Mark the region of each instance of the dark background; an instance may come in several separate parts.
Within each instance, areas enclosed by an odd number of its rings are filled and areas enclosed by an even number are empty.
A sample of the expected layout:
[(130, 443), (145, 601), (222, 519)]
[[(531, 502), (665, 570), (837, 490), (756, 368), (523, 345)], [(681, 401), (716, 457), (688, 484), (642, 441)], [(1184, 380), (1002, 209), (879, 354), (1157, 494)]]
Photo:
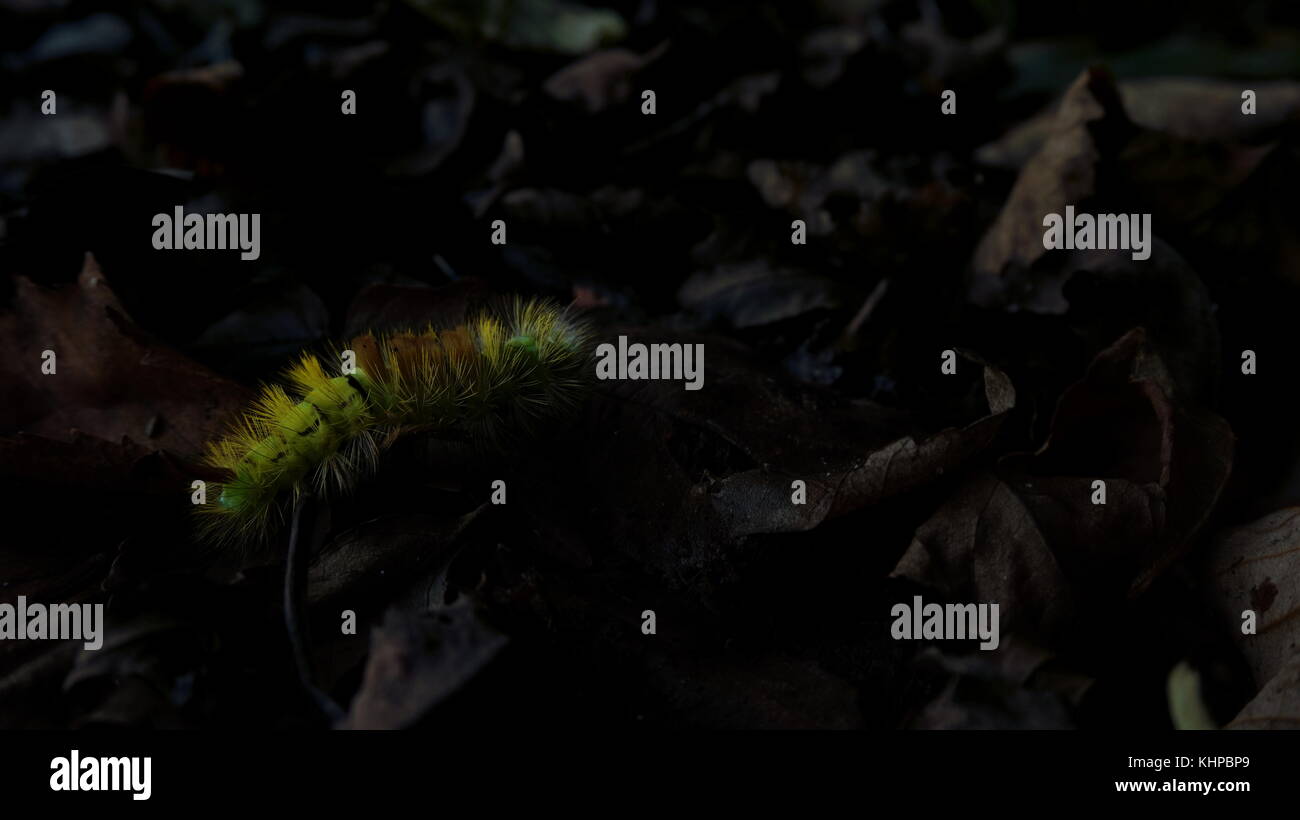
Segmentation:
[[(1295, 565), (1285, 510), (1299, 494), (1293, 389), (1300, 262), (1294, 237), (1300, 10), (1291, 3), (950, 2), (680, 3), (442, 2), (273, 4), (247, 0), (131, 5), (0, 0), (0, 343), (2, 349), (0, 596), (107, 603), (110, 640), (100, 653), (16, 641), (0, 647), (0, 726), (321, 726), (297, 684), (279, 610), (282, 567), (276, 555), (207, 554), (193, 544), (187, 490), (203, 443), (299, 350), (368, 329), (457, 320), (498, 294), (526, 293), (577, 305), (601, 337), (705, 343), (705, 390), (688, 394), (676, 383), (601, 383), (580, 415), (502, 453), (409, 441), (356, 497), (332, 506), (331, 538), (312, 569), (313, 646), (321, 683), (357, 726), (952, 727), (1169, 727), (1168, 672), (1189, 661), (1216, 722), (1294, 723)], [(890, 606), (913, 597), (1001, 604), (1004, 647), (997, 653), (890, 640)], [(1039, 254), (1041, 216), (1068, 203), (1088, 212), (1151, 213), (1158, 245), (1148, 263), (1117, 254)], [(262, 214), (261, 255), (152, 249), (153, 214), (195, 210)], [(1239, 612), (1257, 608), (1266, 642), (1239, 634)], [(428, 596), (448, 560), (454, 608)], [(493, 478), (509, 483), (509, 505), (482, 507)], [(810, 482), (807, 508), (786, 505), (793, 478)], [(359, 613), (358, 635), (337, 636), (340, 610)], [(39, 375), (43, 349), (58, 350), (60, 375)], [(958, 375), (940, 376), (939, 354), (960, 351)], [(1094, 478), (1109, 482), (1106, 508), (1088, 503)], [(1241, 89), (1259, 91), (1257, 116), (1240, 114)], [(958, 91), (957, 116), (940, 115), (942, 90)], [(641, 610), (657, 611), (658, 635), (640, 634)], [(357, 116), (340, 114), (341, 90), (357, 91)], [(808, 244), (790, 244), (791, 220), (808, 222)], [(492, 220), (507, 221), (508, 245), (489, 243)], [(58, 92), (57, 116), (39, 114), (45, 88)], [(1244, 349), (1258, 353), (1259, 373), (1242, 376)], [(641, 89), (656, 91), (657, 113), (641, 114)]]

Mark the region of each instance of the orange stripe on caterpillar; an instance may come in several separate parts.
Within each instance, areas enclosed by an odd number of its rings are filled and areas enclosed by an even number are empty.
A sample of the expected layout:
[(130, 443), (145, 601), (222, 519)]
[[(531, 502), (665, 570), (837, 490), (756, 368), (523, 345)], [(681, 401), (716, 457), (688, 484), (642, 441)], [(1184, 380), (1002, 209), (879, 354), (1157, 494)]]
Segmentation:
[(209, 444), (205, 462), (226, 472), (226, 481), (209, 489), (209, 503), (199, 506), (201, 537), (218, 544), (263, 543), (285, 520), (289, 506), (308, 488), (328, 498), (347, 491), (376, 467), (380, 449), (404, 434), (456, 430), (487, 444), (500, 444), (506, 436), (527, 432), (531, 422), (570, 411), (579, 402), (589, 368), (589, 336), (585, 326), (563, 310), (543, 302), (517, 302), (500, 313), (483, 313), (463, 325), (451, 329), (362, 334), (349, 342), (356, 364), (354, 373), (330, 375), (318, 357), (306, 353), (286, 374), (287, 387), (270, 385), (225, 435)]

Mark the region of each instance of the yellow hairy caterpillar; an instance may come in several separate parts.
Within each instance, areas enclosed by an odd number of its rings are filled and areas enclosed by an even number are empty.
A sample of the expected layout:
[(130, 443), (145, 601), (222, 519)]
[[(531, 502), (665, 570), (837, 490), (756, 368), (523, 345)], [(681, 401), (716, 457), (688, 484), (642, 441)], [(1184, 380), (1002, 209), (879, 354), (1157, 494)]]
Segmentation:
[(225, 477), (207, 490), (207, 502), (198, 506), (202, 539), (216, 545), (261, 543), (286, 520), (286, 512), (308, 492), (327, 498), (344, 492), (375, 468), (380, 451), (404, 434), (423, 432), (454, 434), (493, 444), (541, 419), (566, 412), (577, 406), (588, 369), (589, 333), (569, 312), (546, 303), (517, 301), (504, 310), (484, 312), (455, 328), (362, 334), (337, 353), (338, 368), (330, 368), (316, 355), (305, 354), (286, 373), (286, 386), (269, 385), (225, 435), (208, 444), (205, 462)]

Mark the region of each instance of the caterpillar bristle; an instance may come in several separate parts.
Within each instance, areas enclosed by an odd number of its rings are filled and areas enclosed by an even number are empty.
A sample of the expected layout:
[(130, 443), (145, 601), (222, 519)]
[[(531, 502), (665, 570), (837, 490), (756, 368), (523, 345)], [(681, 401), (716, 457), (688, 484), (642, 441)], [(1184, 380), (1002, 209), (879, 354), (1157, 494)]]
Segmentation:
[[(572, 411), (580, 401), (586, 379), (590, 342), (589, 330), (568, 311), (544, 302), (515, 299), (503, 308), (481, 313), (454, 328), (362, 333), (350, 340), (346, 349), (333, 351), (336, 369), (314, 354), (304, 354), (284, 372), (283, 384), (267, 385), (226, 434), (207, 444), (205, 463), (226, 472), (226, 481), (209, 487), (207, 503), (199, 505), (199, 538), (218, 547), (264, 545), (283, 525), (294, 502), (308, 489), (327, 499), (345, 494), (376, 469), (381, 451), (405, 435), (454, 431), (485, 447), (500, 447), (512, 436), (529, 434), (535, 422)], [(346, 351), (355, 367), (345, 371)]]

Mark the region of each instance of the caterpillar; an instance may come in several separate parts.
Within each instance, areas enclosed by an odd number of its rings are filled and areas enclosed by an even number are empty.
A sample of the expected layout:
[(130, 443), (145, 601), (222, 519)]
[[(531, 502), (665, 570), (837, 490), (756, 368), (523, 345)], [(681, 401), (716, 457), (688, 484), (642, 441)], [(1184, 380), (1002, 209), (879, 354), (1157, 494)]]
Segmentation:
[(224, 434), (207, 444), (203, 461), (223, 478), (209, 486), (204, 503), (198, 505), (200, 541), (219, 546), (264, 544), (284, 523), (287, 511), (308, 491), (327, 499), (343, 494), (376, 469), (381, 451), (402, 436), (416, 433), (455, 434), (493, 446), (528, 430), (536, 422), (571, 411), (579, 403), (589, 371), (590, 330), (571, 313), (546, 302), (516, 300), (502, 309), (485, 311), (454, 328), (365, 333), (352, 339), (347, 348), (333, 351), (338, 370), (328, 369), (319, 356), (305, 352), (285, 373), (284, 384), (269, 384)]

